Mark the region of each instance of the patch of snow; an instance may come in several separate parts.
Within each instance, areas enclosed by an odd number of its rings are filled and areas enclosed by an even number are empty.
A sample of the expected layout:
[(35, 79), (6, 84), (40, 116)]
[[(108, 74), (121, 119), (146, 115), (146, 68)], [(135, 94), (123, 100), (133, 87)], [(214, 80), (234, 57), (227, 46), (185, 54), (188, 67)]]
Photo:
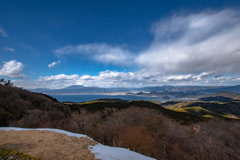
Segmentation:
[[(124, 148), (114, 147), (106, 146), (99, 143), (94, 146), (89, 146), (89, 148), (91, 151), (95, 156), (95, 158), (103, 160), (156, 160), (156, 159), (145, 156), (136, 152), (134, 152)], [(58, 129), (42, 128), (27, 128), (9, 127), (0, 127), (0, 131), (10, 131), (15, 130), (13, 131), (31, 130), (50, 131), (56, 132), (58, 133), (62, 133), (72, 137), (77, 137), (77, 138), (81, 137), (85, 137), (91, 139), (91, 138), (87, 136), (82, 134), (74, 133)]]
[(124, 148), (114, 147), (106, 146), (101, 144), (97, 144), (94, 146), (89, 146), (89, 148), (91, 151), (95, 156), (95, 158), (103, 160), (156, 160), (156, 159), (145, 156), (136, 152), (132, 151), (129, 150)]
[(86, 135), (75, 133), (70, 132), (58, 129), (44, 128), (30, 128), (32, 129), (28, 128), (24, 128), (12, 127), (0, 127), (0, 131), (9, 131), (14, 130), (14, 131), (29, 130), (37, 130), (46, 131), (50, 131), (62, 134), (66, 134), (66, 135), (79, 138), (80, 137), (86, 137), (90, 139), (92, 138), (86, 136)]

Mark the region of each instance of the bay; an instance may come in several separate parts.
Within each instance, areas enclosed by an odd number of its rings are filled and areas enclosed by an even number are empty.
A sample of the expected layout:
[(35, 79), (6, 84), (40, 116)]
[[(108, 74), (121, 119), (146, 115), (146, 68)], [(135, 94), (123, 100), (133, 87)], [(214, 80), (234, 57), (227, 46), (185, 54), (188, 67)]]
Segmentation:
[(193, 99), (178, 99), (171, 96), (168, 96), (172, 99), (165, 100), (167, 99), (162, 99), (162, 97), (156, 97), (142, 96), (124, 95), (49, 95), (52, 96), (54, 98), (55, 98), (60, 102), (78, 102), (91, 101), (93, 100), (106, 98), (110, 99), (114, 99), (131, 100), (142, 100), (146, 101), (155, 100), (162, 101), (177, 100), (181, 100), (188, 101)]

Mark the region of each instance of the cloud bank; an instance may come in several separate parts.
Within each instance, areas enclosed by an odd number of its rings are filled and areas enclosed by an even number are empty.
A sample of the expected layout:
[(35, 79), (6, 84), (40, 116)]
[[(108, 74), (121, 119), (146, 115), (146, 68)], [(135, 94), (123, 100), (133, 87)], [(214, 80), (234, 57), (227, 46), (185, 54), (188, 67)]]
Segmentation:
[(70, 75), (61, 74), (52, 76), (40, 77), (33, 82), (26, 80), (16, 80), (12, 82), (18, 86), (22, 86), (27, 89), (41, 88), (45, 88), (58, 89), (68, 87), (72, 85), (80, 85), (102, 87), (107, 88), (116, 87), (120, 87), (120, 88), (124, 87), (128, 88), (153, 86), (166, 85), (172, 84), (173, 85), (207, 85), (211, 86), (216, 85), (227, 85), (236, 83), (240, 83), (240, 76), (224, 77), (215, 77), (213, 73), (204, 72), (200, 74), (196, 75), (191, 74), (185, 75), (170, 76), (170, 75), (145, 75), (138, 72), (125, 72), (111, 71), (108, 70), (100, 72), (97, 76), (84, 75), (80, 76), (76, 74)]

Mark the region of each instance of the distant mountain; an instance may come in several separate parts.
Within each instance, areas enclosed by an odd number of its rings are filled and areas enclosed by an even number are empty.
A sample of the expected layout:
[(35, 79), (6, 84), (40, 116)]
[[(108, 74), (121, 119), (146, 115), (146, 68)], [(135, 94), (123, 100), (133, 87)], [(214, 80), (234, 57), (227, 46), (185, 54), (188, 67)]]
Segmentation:
[(69, 94), (69, 95), (86, 94), (103, 94), (119, 92), (117, 89), (97, 88), (99, 87), (86, 87), (82, 85), (75, 85), (60, 89), (52, 89), (54, 90), (48, 89), (34, 89), (29, 91), (36, 92), (40, 92), (45, 94), (54, 95), (65, 95)]
[(81, 85), (74, 85), (70, 86), (63, 89), (76, 89), (85, 88), (85, 86)]
[(231, 102), (234, 100), (232, 99), (227, 97), (221, 96), (216, 96), (214, 97), (209, 97), (199, 98), (199, 101), (204, 101), (208, 102), (212, 101), (225, 102)]
[(51, 90), (53, 89), (42, 88), (39, 88), (35, 89), (29, 89), (29, 91), (34, 92), (42, 92)]
[(163, 86), (159, 87), (161, 86), (149, 87), (141, 88), (141, 90), (152, 92), (150, 91), (177, 91), (175, 86), (167, 85), (165, 85)]
[(212, 94), (208, 96), (199, 98), (200, 101), (215, 101), (224, 102), (239, 101), (240, 99), (240, 93), (236, 93), (230, 92), (220, 91), (222, 92), (218, 92), (214, 94)]
[(223, 91), (222, 92), (218, 92), (214, 94), (210, 95), (213, 97), (220, 96), (222, 96), (234, 99), (239, 100), (240, 100), (240, 93), (227, 92)]
[(149, 93), (144, 92), (140, 92), (132, 95), (145, 96), (163, 96), (163, 98), (166, 97), (170, 96), (174, 96), (176, 98), (199, 98), (207, 95), (203, 93), (193, 92), (176, 92), (162, 91), (158, 92), (160, 91), (153, 91)]
[(218, 92), (223, 91), (227, 92), (240, 93), (240, 85), (232, 86), (177, 86), (165, 85), (165, 86), (158, 87), (160, 86), (152, 87), (148, 87), (142, 88), (144, 92), (145, 91), (149, 91), (147, 92), (156, 91), (161, 91), (178, 92), (195, 92), (210, 93), (214, 93)]
[[(170, 86), (172, 85), (158, 86), (152, 87), (138, 88), (132, 89), (134, 88), (106, 88), (92, 87), (88, 87), (81, 85), (75, 85), (60, 89), (48, 89), (44, 88), (34, 89), (29, 90), (33, 92), (38, 92), (46, 94), (54, 95), (69, 94), (75, 95), (80, 94), (128, 94), (132, 93), (133, 96), (136, 92), (140, 92), (136, 95), (140, 95), (144, 96), (149, 91), (148, 96), (165, 95), (185, 95), (179, 97), (185, 97), (189, 95), (200, 96), (198, 95), (209, 94), (213, 94), (217, 92), (223, 92), (221, 91), (227, 92), (240, 93), (240, 85), (232, 86)], [(163, 94), (159, 92), (164, 92), (167, 94)], [(158, 93), (153, 93), (156, 92)], [(167, 93), (170, 92), (172, 93)]]

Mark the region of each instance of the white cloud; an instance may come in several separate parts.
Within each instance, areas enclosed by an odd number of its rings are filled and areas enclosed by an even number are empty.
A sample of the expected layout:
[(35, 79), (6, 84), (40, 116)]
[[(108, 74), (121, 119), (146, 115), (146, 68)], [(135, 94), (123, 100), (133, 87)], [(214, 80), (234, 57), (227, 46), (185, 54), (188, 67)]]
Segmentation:
[(41, 75), (37, 81), (62, 81), (65, 80), (63, 81), (68, 80), (73, 80), (79, 77), (78, 76), (77, 74), (72, 75), (58, 74), (60, 75), (51, 76), (41, 77)]
[(179, 82), (196, 81), (194, 82), (199, 81), (197, 82), (202, 81), (207, 81), (209, 77), (214, 76), (214, 73), (212, 72), (204, 72), (198, 75), (191, 74), (183, 75), (179, 75), (171, 76), (166, 80), (170, 82), (172, 81)]
[(52, 68), (58, 65), (60, 65), (61, 61), (56, 61), (58, 62), (53, 62), (50, 64), (48, 64), (48, 68)]
[(39, 78), (32, 82), (28, 80), (13, 80), (14, 85), (26, 88), (27, 89), (45, 88), (54, 89), (58, 89), (67, 87), (73, 85), (80, 84), (76, 82), (79, 78), (80, 77), (76, 74), (71, 75), (59, 74), (60, 75), (55, 75), (43, 77), (39, 77)]
[(78, 83), (83, 84), (87, 86), (110, 87), (143, 87), (148, 86), (171, 85), (212, 85), (216, 84), (221, 85), (228, 85), (230, 84), (235, 85), (239, 83), (240, 82), (240, 78), (239, 76), (227, 77), (224, 76), (220, 77), (215, 77), (215, 75), (217, 75), (212, 72), (204, 72), (199, 74), (177, 75), (174, 76), (170, 75), (164, 75), (144, 72), (143, 74), (140, 70), (140, 72), (125, 72), (111, 71), (108, 70), (100, 72), (98, 76), (88, 76), (90, 75), (78, 77), (80, 78), (75, 82)]
[(138, 87), (154, 86), (165, 85), (221, 85), (235, 85), (240, 83), (240, 76), (223, 76), (219, 77), (214, 74), (210, 72), (205, 72), (198, 74), (178, 75), (174, 76), (168, 75), (142, 74), (141, 72), (124, 72), (112, 71), (107, 70), (99, 73), (99, 75), (95, 76), (86, 75), (80, 76), (76, 74), (71, 75), (67, 75), (63, 74), (41, 77), (33, 82), (27, 80), (21, 81), (13, 81), (14, 85), (21, 86), (28, 89), (41, 88), (47, 88), (56, 89), (68, 87), (72, 85), (76, 85), (93, 86), (106, 88), (117, 87), (131, 87), (129, 88)]
[(9, 47), (6, 47), (2, 50), (11, 51), (13, 53), (14, 53), (14, 49)]
[(217, 12), (205, 12), (183, 16), (173, 16), (155, 23), (152, 28), (152, 32), (154, 36), (154, 40), (151, 45), (147, 50), (142, 52), (136, 60), (142, 67), (152, 71), (157, 71), (166, 74), (198, 74), (204, 72), (219, 72), (226, 73), (239, 72), (240, 62), (239, 64), (240, 56), (240, 22), (239, 11), (229, 10), (225, 10)]
[(0, 34), (4, 37), (9, 38), (9, 37), (6, 32), (5, 29), (4, 31), (2, 27), (0, 27)]
[[(147, 75), (144, 77), (150, 77), (158, 82), (163, 83), (172, 84), (199, 85), (214, 84), (218, 85), (235, 84), (239, 83), (239, 77), (231, 73), (239, 74), (240, 61), (240, 22), (239, 11), (229, 10), (223, 10), (218, 12), (210, 11), (187, 15), (175, 15), (169, 18), (163, 19), (155, 23), (152, 27), (152, 32), (154, 39), (149, 48), (139, 54), (135, 61), (142, 67), (141, 73)], [(233, 75), (228, 77), (223, 75)]]
[(88, 81), (91, 80), (95, 80), (89, 75), (84, 75), (80, 77), (80, 79)]
[(74, 54), (83, 54), (91, 59), (101, 63), (119, 65), (126, 66), (131, 65), (134, 57), (133, 56), (131, 52), (122, 48), (118, 46), (112, 46), (108, 44), (102, 43), (95, 43), (91, 44), (86, 44), (74, 46), (68, 46), (55, 50), (55, 53), (57, 56), (67, 54), (65, 55)]
[(217, 77), (213, 79), (210, 79), (209, 82), (216, 83), (220, 83), (218, 82), (223, 83), (227, 83), (228, 84), (232, 82), (235, 82), (239, 84), (240, 80), (240, 77), (238, 76), (230, 76), (228, 77)]
[(4, 64), (0, 71), (0, 75), (5, 76), (11, 78), (27, 78), (27, 76), (20, 73), (24, 70), (23, 69), (24, 66), (21, 62), (17, 62), (16, 60), (12, 60), (8, 62), (3, 62)]
[(40, 77), (34, 81), (32, 82), (26, 80), (24, 81), (13, 81), (13, 83), (17, 85), (22, 86), (25, 88), (29, 89), (42, 88), (59, 89), (67, 87), (73, 85), (81, 85), (81, 83), (78, 83), (79, 76), (76, 74), (70, 75), (61, 74), (57, 75), (53, 75), (44, 77)]

